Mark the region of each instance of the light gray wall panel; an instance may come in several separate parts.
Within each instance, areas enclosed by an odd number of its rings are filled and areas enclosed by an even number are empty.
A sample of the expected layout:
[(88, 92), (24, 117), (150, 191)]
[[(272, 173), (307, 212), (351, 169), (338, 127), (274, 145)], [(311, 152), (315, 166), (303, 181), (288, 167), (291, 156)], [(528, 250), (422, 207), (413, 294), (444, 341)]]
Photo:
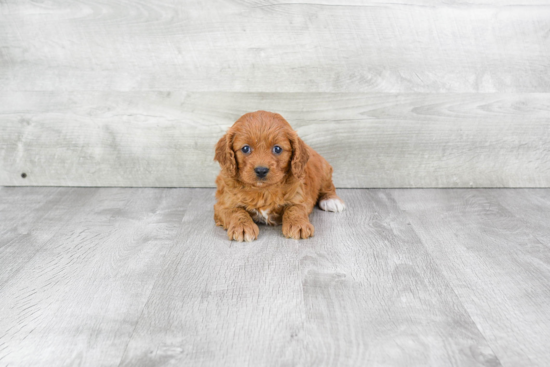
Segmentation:
[(263, 109), (283, 113), (309, 144), (326, 156), (335, 168), (335, 183), (341, 187), (525, 187), (550, 186), (549, 160), (550, 94), (550, 2), (542, 0), (422, 1), (301, 0), (129, 1), (54, 0), (32, 1), (6, 0), (0, 1), (0, 185), (165, 186), (212, 186), (218, 168), (212, 160), (212, 147), (225, 130), (242, 113)]
[(0, 90), (176, 90), (201, 91), (282, 92), (548, 92), (550, 84), (550, 48), (548, 44), (550, 5), (547, 1), (379, 1), (270, 1), (266, 0), (214, 1), (190, 0), (186, 1), (58, 0), (35, 1), (5, 0), (0, 5)]
[(338, 187), (537, 187), (550, 185), (550, 94), (442, 94), (236, 93), (138, 92), (91, 92), (15, 92), (4, 95), (0, 102), (0, 122), (3, 132), (0, 137), (0, 185), (155, 186), (213, 186), (219, 167), (213, 160), (215, 143), (243, 112), (261, 109), (281, 112), (306, 142), (328, 159), (335, 169), (335, 182)]

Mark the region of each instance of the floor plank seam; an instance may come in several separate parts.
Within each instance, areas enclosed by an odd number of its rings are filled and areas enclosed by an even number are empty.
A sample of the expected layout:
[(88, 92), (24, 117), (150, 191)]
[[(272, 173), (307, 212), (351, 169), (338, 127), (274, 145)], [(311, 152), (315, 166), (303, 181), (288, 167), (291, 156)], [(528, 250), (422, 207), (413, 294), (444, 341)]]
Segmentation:
[(315, 209), (310, 218), (318, 234), (305, 242), (285, 239), (278, 227), (261, 227), (259, 240), (247, 244), (228, 240), (225, 231), (213, 223), (214, 189), (90, 188), (0, 189), (0, 241), (9, 247), (0, 247), (0, 331), (0, 365), (55, 365), (60, 359), (67, 365), (151, 366), (172, 365), (209, 366), (265, 365), (466, 366), (547, 366), (550, 356), (547, 346), (550, 339), (548, 310), (550, 269), (550, 228), (550, 191), (461, 189), (396, 190), (392, 189), (339, 190), (349, 206), (346, 212), (336, 215)]
[[(159, 271), (151, 288), (147, 297), (147, 301), (144, 303), (141, 311), (139, 317), (137, 317), (131, 334), (127, 342), (117, 367), (121, 367), (127, 352), (128, 348), (132, 341), (134, 337), (135, 332), (144, 313), (148, 306), (151, 301), (151, 297), (159, 282), (167, 266), (163, 266), (159, 268)], [(183, 221), (187, 213), (192, 200), (186, 204), (185, 211), (181, 215), (181, 219), (179, 222), (179, 228), (174, 235), (172, 242), (173, 242), (169, 249), (163, 257), (162, 263), (165, 263), (166, 259), (170, 259), (170, 256), (178, 244), (176, 241), (184, 230)], [(178, 260), (181, 261), (181, 258)]]
[(444, 273), (441, 269), (440, 265), (435, 258), (432, 253), (423, 241), (421, 237), (417, 231), (414, 225), (410, 220), (408, 213), (399, 205), (399, 201), (395, 197), (390, 191), (390, 194), (395, 204), (404, 217), (409, 221), (411, 229), (422, 246), (430, 257), (430, 258), (437, 270), (442, 279), (444, 279), (447, 285), (452, 291), (454, 295), (459, 302), (464, 312), (470, 320), (491, 350), (491, 351), (500, 365), (503, 366), (500, 358), (495, 351), (492, 345), (487, 338), (486, 334), (482, 332), (477, 322), (473, 318), (471, 314), (466, 307), (462, 299), (456, 291), (448, 277)]

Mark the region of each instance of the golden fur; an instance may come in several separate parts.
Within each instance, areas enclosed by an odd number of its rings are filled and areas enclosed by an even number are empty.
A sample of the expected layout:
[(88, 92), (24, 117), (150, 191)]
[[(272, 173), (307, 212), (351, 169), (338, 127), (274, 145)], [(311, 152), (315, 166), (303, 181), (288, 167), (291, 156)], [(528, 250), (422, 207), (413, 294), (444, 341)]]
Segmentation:
[[(312, 237), (315, 229), (308, 218), (316, 203), (331, 199), (339, 200), (343, 209), (343, 203), (336, 194), (332, 179), (332, 168), (326, 160), (301, 140), (285, 119), (281, 115), (264, 111), (244, 114), (217, 143), (215, 157), (222, 169), (216, 180), (217, 188), (216, 196), (217, 202), (214, 207), (214, 216), (216, 224), (226, 229), (230, 240), (251, 241), (258, 237), (259, 229), (255, 222), (271, 225), (282, 224), (283, 234), (287, 237), (296, 239)], [(258, 178), (254, 169), (259, 166), (270, 168), (267, 175), (263, 180)], [(279, 155), (272, 150), (276, 144), (283, 149)], [(246, 144), (252, 151), (246, 154), (241, 150)]]

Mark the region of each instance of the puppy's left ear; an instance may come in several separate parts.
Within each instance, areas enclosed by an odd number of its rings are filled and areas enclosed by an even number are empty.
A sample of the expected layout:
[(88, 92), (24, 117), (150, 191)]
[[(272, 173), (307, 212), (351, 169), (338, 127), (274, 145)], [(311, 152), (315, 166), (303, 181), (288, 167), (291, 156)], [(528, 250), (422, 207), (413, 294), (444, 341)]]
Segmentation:
[(237, 170), (237, 166), (234, 152), (231, 148), (232, 141), (233, 135), (227, 133), (220, 139), (216, 145), (215, 151), (215, 155), (214, 160), (219, 162), (220, 166), (228, 172), (232, 176), (236, 176)]
[(305, 173), (305, 166), (309, 159), (309, 155), (307, 145), (298, 136), (294, 131), (290, 138), (290, 142), (292, 147), (291, 171), (294, 176), (299, 179), (303, 178)]

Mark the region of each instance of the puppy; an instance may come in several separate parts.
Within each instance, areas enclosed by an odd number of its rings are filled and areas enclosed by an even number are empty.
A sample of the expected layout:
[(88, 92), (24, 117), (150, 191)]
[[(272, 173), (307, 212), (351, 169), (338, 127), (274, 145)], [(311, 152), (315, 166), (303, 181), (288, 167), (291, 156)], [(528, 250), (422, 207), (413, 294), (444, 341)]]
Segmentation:
[(270, 225), (282, 224), (282, 232), (287, 238), (304, 239), (314, 236), (314, 227), (309, 221), (309, 215), (317, 202), (324, 211), (340, 212), (345, 209), (345, 204), (336, 194), (332, 179), (333, 169), (325, 159), (301, 140), (285, 119), (281, 115), (264, 111), (258, 111), (241, 116), (216, 145), (215, 156), (221, 167), (221, 171), (216, 180), (217, 188), (216, 196), (217, 202), (214, 207), (214, 217), (216, 224), (226, 229), (230, 240), (243, 241), (257, 240), (259, 229), (255, 222)]

